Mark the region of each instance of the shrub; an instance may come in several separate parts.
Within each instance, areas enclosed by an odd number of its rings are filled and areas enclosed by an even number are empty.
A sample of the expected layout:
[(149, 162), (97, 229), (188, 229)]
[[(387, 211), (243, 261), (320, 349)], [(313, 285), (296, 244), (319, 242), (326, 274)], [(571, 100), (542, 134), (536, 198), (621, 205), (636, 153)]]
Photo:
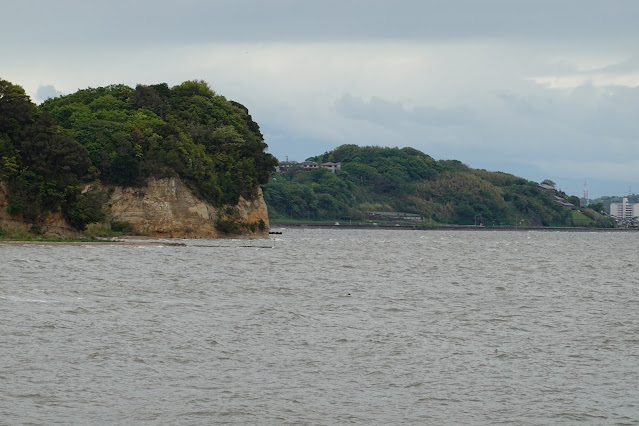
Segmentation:
[(219, 231), (225, 234), (238, 233), (239, 229), (239, 225), (236, 222), (229, 220), (218, 219), (215, 224), (215, 228)]
[(128, 235), (133, 234), (133, 225), (129, 222), (125, 221), (113, 220), (110, 223), (111, 230), (115, 232), (120, 232), (123, 234)]
[(44, 234), (44, 232), (39, 224), (34, 224), (29, 230), (30, 233), (37, 236), (40, 236)]

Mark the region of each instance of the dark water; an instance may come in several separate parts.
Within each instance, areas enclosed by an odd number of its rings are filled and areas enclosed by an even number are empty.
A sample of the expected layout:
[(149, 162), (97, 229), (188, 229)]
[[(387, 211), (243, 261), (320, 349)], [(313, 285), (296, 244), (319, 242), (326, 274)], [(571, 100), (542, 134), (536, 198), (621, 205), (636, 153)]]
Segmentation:
[(0, 245), (0, 424), (15, 424), (366, 424), (639, 424), (639, 235), (608, 233), (479, 232), (355, 230), (284, 230), (271, 249), (244, 245), (269, 246), (269, 241), (188, 241), (186, 247)]

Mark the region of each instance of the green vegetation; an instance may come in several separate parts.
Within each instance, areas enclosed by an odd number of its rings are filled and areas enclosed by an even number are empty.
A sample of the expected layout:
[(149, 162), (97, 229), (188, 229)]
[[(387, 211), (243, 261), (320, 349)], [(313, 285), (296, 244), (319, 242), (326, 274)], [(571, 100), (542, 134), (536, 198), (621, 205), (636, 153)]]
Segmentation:
[[(166, 84), (138, 85), (135, 89), (122, 85), (85, 89), (70, 95), (48, 100), (39, 106), (33, 104), (20, 86), (0, 79), (0, 180), (7, 182), (10, 190), (9, 211), (35, 223), (46, 213), (61, 211), (66, 219), (79, 230), (84, 230), (90, 224), (109, 220), (104, 204), (109, 196), (97, 188), (86, 192), (85, 183), (96, 182), (109, 185), (142, 185), (147, 178), (179, 176), (200, 198), (217, 206), (237, 204), (240, 196), (253, 200), (260, 185), (267, 182), (277, 162), (273, 156), (264, 152), (266, 147), (259, 129), (244, 106), (218, 95), (203, 81), (188, 81), (171, 88)], [(127, 230), (116, 223), (114, 229)]]
[(437, 161), (420, 151), (410, 148), (359, 147), (355, 145), (343, 145), (332, 151), (308, 160), (320, 162), (341, 162), (341, 170), (334, 174), (325, 169), (295, 173), (275, 174), (265, 188), (265, 198), (268, 205), (270, 218), (275, 221), (301, 220), (334, 221), (360, 221), (368, 218), (367, 212), (402, 212), (420, 215), (426, 228), (438, 224), (452, 224), (496, 226), (573, 226), (572, 214), (540, 189), (536, 183), (505, 173), (473, 169), (455, 160)]
[[(70, 95), (48, 100), (39, 106), (33, 104), (20, 86), (0, 79), (0, 180), (8, 185), (10, 195), (8, 211), (36, 224), (48, 212), (61, 212), (71, 225), (89, 235), (106, 236), (131, 232), (131, 224), (113, 220), (105, 206), (109, 197), (108, 188), (114, 185), (139, 186), (147, 179), (179, 176), (200, 198), (222, 208), (215, 225), (223, 233), (265, 230), (266, 223), (242, 223), (234, 207), (240, 198), (253, 199), (262, 184), (271, 219), (277, 221), (371, 222), (371, 212), (390, 217), (394, 211), (413, 215), (415, 227), (430, 228), (443, 224), (498, 226), (614, 226), (613, 220), (600, 214), (610, 203), (604, 200), (578, 212), (565, 209), (535, 183), (509, 174), (473, 169), (455, 160), (438, 161), (413, 148), (388, 148), (347, 145), (308, 160), (341, 162), (341, 170), (336, 173), (323, 169), (307, 172), (272, 174), (277, 161), (266, 152), (262, 134), (244, 106), (218, 95), (203, 81), (188, 81), (173, 87), (166, 84), (142, 85), (132, 88), (122, 85), (84, 89)], [(577, 196), (568, 200), (577, 205)], [(541, 182), (554, 187), (554, 181)]]
[(92, 236), (88, 236), (83, 238), (68, 238), (48, 237), (44, 237), (39, 227), (34, 225), (29, 231), (22, 227), (3, 225), (5, 226), (0, 226), (0, 241), (23, 241), (46, 242), (105, 242), (108, 240), (103, 240), (97, 239)]
[(125, 221), (111, 220), (109, 221), (105, 220), (103, 221), (89, 224), (84, 231), (84, 235), (95, 238), (116, 237), (127, 235), (131, 235), (133, 232), (133, 228), (131, 224)]
[(201, 198), (215, 205), (236, 204), (240, 196), (249, 199), (254, 198), (259, 185), (267, 182), (277, 160), (263, 151), (266, 147), (259, 129), (244, 106), (215, 94), (204, 81), (188, 81), (171, 88), (164, 84), (146, 86), (140, 84), (134, 89), (121, 85), (82, 90), (71, 95), (46, 101), (41, 108), (50, 113), (72, 137), (85, 147), (93, 167), (88, 171), (91, 178), (99, 178), (102, 182), (125, 185), (137, 185), (149, 177), (167, 177), (179, 175)]

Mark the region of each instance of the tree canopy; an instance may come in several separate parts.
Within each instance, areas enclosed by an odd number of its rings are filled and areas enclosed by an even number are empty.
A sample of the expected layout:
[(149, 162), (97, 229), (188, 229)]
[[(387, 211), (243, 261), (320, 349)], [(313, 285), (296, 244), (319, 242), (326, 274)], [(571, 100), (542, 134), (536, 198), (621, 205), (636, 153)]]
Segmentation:
[(72, 136), (87, 149), (93, 166), (93, 174), (104, 182), (125, 185), (137, 185), (149, 177), (164, 177), (178, 175), (202, 198), (216, 205), (237, 203), (239, 197), (253, 198), (259, 185), (267, 182), (276, 164), (274, 157), (264, 152), (266, 146), (257, 124), (252, 119), (246, 107), (216, 94), (206, 82), (193, 80), (170, 88), (165, 84), (139, 85), (134, 89), (121, 85), (81, 90), (74, 94), (44, 102), (42, 109), (51, 113)]
[(456, 160), (437, 160), (413, 148), (362, 147), (348, 144), (307, 160), (321, 162), (341, 162), (341, 170), (333, 174), (326, 169), (295, 173), (281, 173), (274, 176), (265, 188), (265, 198), (269, 207), (269, 213), (273, 219), (291, 219), (358, 220), (375, 211), (410, 213), (439, 223), (512, 225), (524, 223), (528, 225), (570, 225), (570, 212), (537, 188), (537, 184), (510, 174), (473, 169)]

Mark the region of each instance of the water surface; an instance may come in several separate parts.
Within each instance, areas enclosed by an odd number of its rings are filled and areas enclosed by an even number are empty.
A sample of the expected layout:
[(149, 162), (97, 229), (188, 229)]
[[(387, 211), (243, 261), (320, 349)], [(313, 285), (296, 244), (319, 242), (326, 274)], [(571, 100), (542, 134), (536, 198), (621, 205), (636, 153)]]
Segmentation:
[(631, 233), (495, 232), (294, 229), (270, 241), (186, 241), (186, 247), (93, 245), (79, 246), (0, 245), (0, 424), (343, 424), (498, 424), (639, 424), (639, 272), (638, 235)]

